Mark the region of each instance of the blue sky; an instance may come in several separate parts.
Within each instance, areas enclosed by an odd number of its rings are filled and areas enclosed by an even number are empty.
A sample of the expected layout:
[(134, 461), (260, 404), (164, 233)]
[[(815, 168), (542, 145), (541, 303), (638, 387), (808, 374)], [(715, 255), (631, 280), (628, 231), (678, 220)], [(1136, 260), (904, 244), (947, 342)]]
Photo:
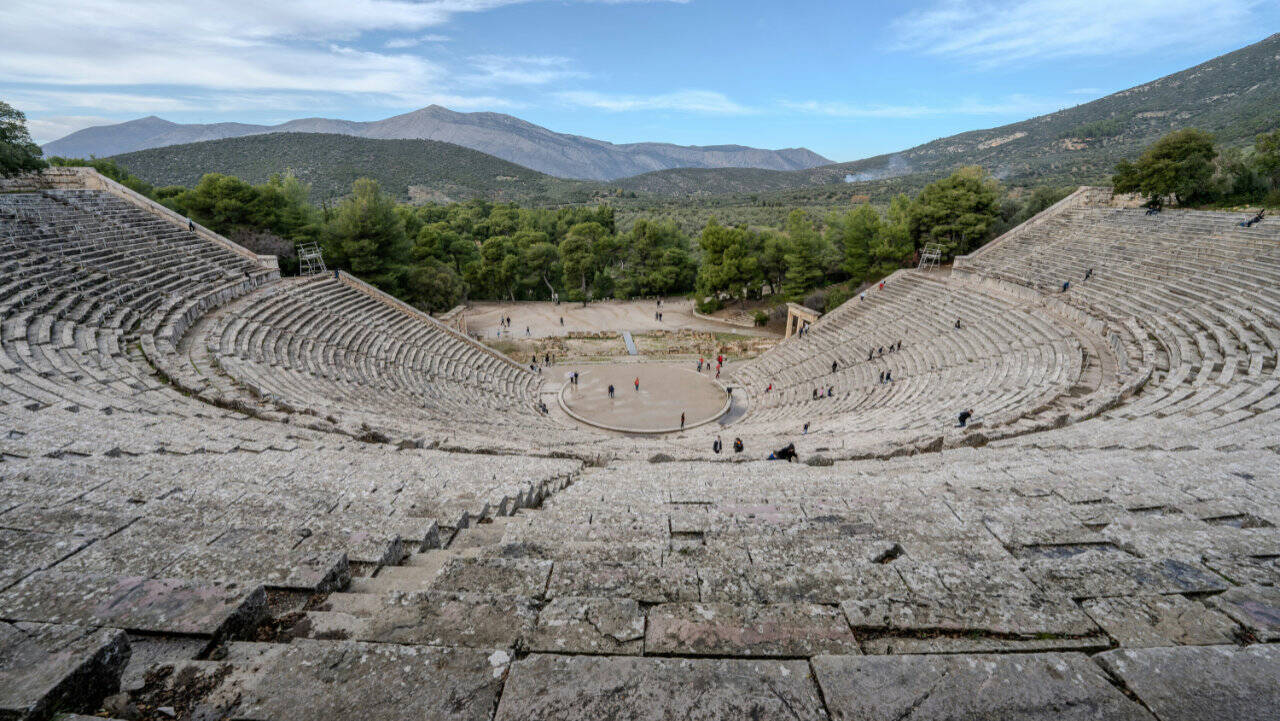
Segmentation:
[(1280, 1), (1264, 0), (1081, 0), (866, 2), (721, 0), (344, 0), (334, 2), (134, 0), (5, 0), (0, 5), (0, 98), (26, 111), (35, 138), (43, 143), (80, 128), (154, 114), (178, 122), (277, 122), (311, 115), (371, 121), (434, 103), (462, 111), (489, 110), (510, 113), (554, 130), (619, 142), (732, 143), (771, 148), (804, 146), (840, 162), (896, 150), (961, 131), (994, 126), (1081, 103), (1168, 74), (1280, 31)]

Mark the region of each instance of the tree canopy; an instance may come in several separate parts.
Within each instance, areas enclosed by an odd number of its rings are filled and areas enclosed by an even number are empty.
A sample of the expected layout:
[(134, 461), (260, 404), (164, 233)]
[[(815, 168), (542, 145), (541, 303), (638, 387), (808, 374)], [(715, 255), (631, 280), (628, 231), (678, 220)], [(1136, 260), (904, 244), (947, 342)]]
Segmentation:
[(27, 128), (25, 115), (19, 110), (0, 100), (0, 177), (10, 177), (17, 174), (38, 170), (46, 166), (41, 149), (34, 143)]
[(1208, 133), (1195, 129), (1185, 129), (1172, 132), (1156, 141), (1133, 163), (1123, 159), (1117, 166), (1113, 181), (1115, 191), (1121, 193), (1142, 193), (1151, 203), (1159, 205), (1166, 197), (1173, 197), (1179, 205), (1207, 198), (1214, 169), (1213, 161), (1217, 155), (1213, 137)]

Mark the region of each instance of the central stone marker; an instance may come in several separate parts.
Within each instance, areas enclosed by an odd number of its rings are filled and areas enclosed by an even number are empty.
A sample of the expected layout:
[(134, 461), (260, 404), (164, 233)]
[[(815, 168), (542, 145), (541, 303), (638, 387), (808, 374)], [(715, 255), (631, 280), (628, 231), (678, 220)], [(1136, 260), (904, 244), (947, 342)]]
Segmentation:
[[(579, 383), (575, 387), (566, 376), (560, 396), (561, 407), (570, 415), (581, 422), (610, 430), (635, 433), (665, 433), (680, 431), (680, 414), (685, 413), (685, 429), (713, 421), (728, 411), (730, 398), (725, 386), (714, 378), (714, 371), (697, 372), (694, 368), (666, 363), (625, 363), (613, 365), (588, 367), (579, 371)], [(615, 397), (609, 398), (608, 388), (612, 383)], [(635, 387), (635, 378), (640, 380), (639, 391)]]

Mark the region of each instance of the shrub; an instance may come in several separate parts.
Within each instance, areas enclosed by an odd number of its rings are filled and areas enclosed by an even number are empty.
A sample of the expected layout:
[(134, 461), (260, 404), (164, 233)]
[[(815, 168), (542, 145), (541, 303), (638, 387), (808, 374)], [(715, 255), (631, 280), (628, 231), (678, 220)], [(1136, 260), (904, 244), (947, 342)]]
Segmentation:
[(754, 324), (757, 326), (764, 326), (768, 324), (769, 320), (769, 314), (761, 310), (756, 310), (753, 315)]
[(707, 314), (723, 309), (723, 303), (720, 299), (713, 296), (703, 300), (699, 300), (696, 305), (698, 312)]

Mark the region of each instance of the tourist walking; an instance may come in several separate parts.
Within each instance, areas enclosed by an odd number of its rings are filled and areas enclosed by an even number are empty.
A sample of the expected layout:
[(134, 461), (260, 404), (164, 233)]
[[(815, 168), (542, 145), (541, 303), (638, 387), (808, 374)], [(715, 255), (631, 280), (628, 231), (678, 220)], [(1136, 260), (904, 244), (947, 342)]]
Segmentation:
[(722, 443), (721, 439), (718, 435), (713, 442), (712, 449), (715, 454), (720, 454), (722, 450)]
[(634, 378), (634, 383), (635, 391), (638, 392), (640, 382), (638, 377)]
[(613, 384), (608, 385), (608, 398), (615, 398), (615, 388)]
[(733, 447), (735, 453), (741, 453), (744, 449), (744, 445), (742, 439), (739, 437), (735, 437)]
[(683, 412), (682, 411), (680, 418), (680, 428), (682, 429), (685, 427), (686, 417), (685, 413)]

